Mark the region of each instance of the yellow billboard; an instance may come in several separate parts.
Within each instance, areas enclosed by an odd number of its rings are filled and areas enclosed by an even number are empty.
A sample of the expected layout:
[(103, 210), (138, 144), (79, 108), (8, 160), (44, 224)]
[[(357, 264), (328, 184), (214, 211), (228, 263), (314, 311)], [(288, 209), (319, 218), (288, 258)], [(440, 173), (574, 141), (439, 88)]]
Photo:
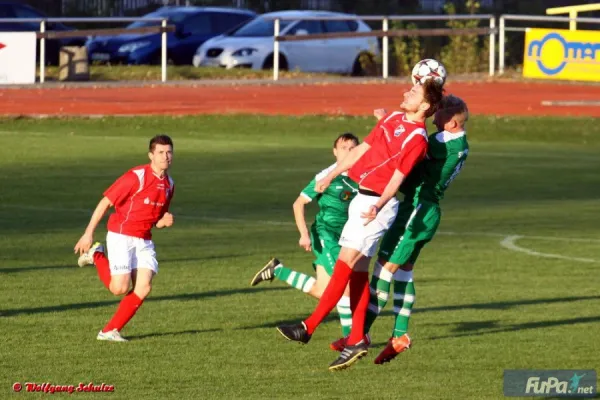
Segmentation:
[(577, 31), (550, 29), (536, 29), (528, 28), (525, 39), (523, 77), (548, 79), (567, 80), (594, 81), (600, 82), (600, 31)]

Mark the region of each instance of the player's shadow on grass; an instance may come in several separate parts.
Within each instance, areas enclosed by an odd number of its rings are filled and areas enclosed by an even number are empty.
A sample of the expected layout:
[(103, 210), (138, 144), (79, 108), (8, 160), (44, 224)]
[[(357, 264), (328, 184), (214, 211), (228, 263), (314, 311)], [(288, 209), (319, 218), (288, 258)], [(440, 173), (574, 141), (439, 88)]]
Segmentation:
[[(575, 301), (594, 300), (600, 299), (600, 296), (571, 296), (573, 297), (553, 298), (529, 299), (504, 302), (481, 303), (441, 306), (429, 307), (414, 309), (412, 313), (417, 313), (443, 311), (455, 311), (468, 309), (507, 310), (514, 307), (532, 305), (556, 303), (562, 303)], [(300, 315), (296, 317), (255, 325), (238, 328), (240, 330), (271, 328), (284, 324), (294, 324), (301, 321), (310, 315), (311, 310), (307, 310), (306, 314)], [(494, 327), (495, 321), (482, 321), (478, 322), (468, 322), (463, 323), (462, 328), (466, 331), (476, 330)], [(333, 312), (322, 322), (339, 321), (337, 314)], [(392, 310), (385, 310), (381, 312), (380, 316), (395, 316)], [(386, 307), (390, 307), (391, 303), (390, 301)], [(451, 336), (456, 337), (457, 335)]]
[(54, 266), (30, 266), (18, 267), (0, 268), (0, 274), (18, 273), (22, 272), (37, 271), (51, 270), (74, 269), (74, 265), (56, 265)]
[(213, 260), (228, 259), (242, 257), (246, 257), (253, 254), (245, 253), (247, 254), (239, 254), (217, 255), (213, 255), (200, 257), (178, 258), (165, 258), (158, 261), (162, 264), (181, 262), (193, 262)]
[(156, 337), (170, 336), (189, 335), (193, 335), (197, 334), (213, 332), (222, 331), (222, 329), (212, 328), (211, 329), (197, 330), (189, 330), (174, 332), (158, 332), (138, 335), (128, 336), (127, 337), (128, 340), (138, 340)]
[[(206, 298), (218, 297), (245, 294), (249, 294), (261, 292), (270, 292), (286, 290), (292, 290), (288, 287), (277, 287), (273, 288), (244, 288), (217, 290), (213, 291), (194, 293), (189, 293), (150, 297), (145, 302), (166, 301), (179, 301), (200, 300)], [(119, 304), (120, 298), (114, 297), (114, 300), (68, 304), (42, 307), (14, 309), (0, 310), (0, 317), (12, 317), (20, 315), (27, 315), (49, 313), (79, 310), (82, 309), (92, 309)]]
[[(591, 317), (583, 317), (564, 319), (559, 320), (541, 321), (530, 322), (519, 324), (515, 324), (507, 325), (482, 331), (466, 333), (462, 333), (457, 329), (455, 329), (456, 333), (450, 335), (429, 337), (428, 340), (435, 340), (451, 338), (477, 336), (481, 336), (490, 334), (511, 332), (515, 332), (532, 329), (549, 328), (558, 326), (579, 324), (600, 322), (600, 316), (593, 316)], [(464, 324), (470, 324), (468, 323), (458, 323), (459, 325)]]
[(576, 296), (556, 298), (524, 299), (520, 300), (501, 302), (480, 303), (456, 305), (439, 306), (431, 307), (417, 308), (413, 309), (413, 313), (417, 313), (437, 311), (450, 311), (470, 309), (481, 310), (507, 310), (516, 307), (521, 306), (569, 302), (591, 300), (596, 300), (600, 299), (600, 295), (596, 295), (592, 296)]

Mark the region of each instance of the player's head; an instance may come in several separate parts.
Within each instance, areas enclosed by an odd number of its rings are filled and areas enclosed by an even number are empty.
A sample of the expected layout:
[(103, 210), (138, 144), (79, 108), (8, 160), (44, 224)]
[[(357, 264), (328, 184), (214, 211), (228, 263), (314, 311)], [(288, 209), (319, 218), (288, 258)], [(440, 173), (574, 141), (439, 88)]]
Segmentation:
[(149, 147), (149, 153), (148, 153), (151, 163), (155, 170), (159, 170), (166, 171), (169, 167), (172, 161), (173, 155), (173, 144), (172, 140), (169, 136), (165, 135), (156, 135), (150, 140)]
[(336, 161), (339, 162), (355, 147), (359, 145), (359, 140), (353, 133), (347, 132), (338, 136), (335, 140), (333, 144), (333, 153), (336, 158)]
[(465, 125), (469, 117), (469, 112), (466, 103), (459, 97), (452, 95), (447, 95), (442, 98), (438, 110), (435, 115), (433, 122), (440, 131), (445, 130), (451, 132), (458, 132), (464, 130)]
[(407, 113), (416, 114), (417, 118), (426, 119), (434, 114), (443, 96), (443, 85), (429, 78), (424, 84), (417, 83), (408, 91), (404, 93), (404, 98), (400, 108)]

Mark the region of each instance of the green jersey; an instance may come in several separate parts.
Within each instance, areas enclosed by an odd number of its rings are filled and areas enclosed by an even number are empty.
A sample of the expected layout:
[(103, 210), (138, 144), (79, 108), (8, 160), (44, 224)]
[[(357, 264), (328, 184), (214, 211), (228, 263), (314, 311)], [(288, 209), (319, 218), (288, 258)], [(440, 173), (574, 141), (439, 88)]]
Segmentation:
[(324, 177), (338, 165), (334, 164), (317, 174), (313, 180), (302, 190), (301, 195), (312, 201), (316, 199), (320, 209), (316, 217), (315, 223), (318, 229), (322, 227), (335, 232), (341, 232), (348, 218), (348, 209), (350, 202), (355, 196), (358, 191), (358, 184), (351, 180), (345, 173), (335, 178), (323, 193), (319, 193), (315, 191), (316, 182)]
[(407, 178), (399, 190), (408, 198), (416, 196), (419, 200), (437, 203), (444, 197), (444, 193), (450, 184), (459, 174), (465, 162), (468, 155), (469, 148), (465, 132), (453, 133), (444, 131), (430, 135), (428, 141), (428, 150), (426, 159), (419, 164)]

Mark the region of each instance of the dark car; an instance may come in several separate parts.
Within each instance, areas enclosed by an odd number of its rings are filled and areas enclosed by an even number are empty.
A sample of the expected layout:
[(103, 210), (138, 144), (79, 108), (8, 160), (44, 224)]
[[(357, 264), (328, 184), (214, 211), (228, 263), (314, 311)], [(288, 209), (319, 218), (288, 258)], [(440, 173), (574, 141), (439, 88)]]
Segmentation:
[[(167, 6), (144, 16), (144, 18), (168, 18), (168, 25), (175, 25), (175, 32), (169, 32), (167, 38), (167, 49), (168, 59), (175, 64), (192, 64), (192, 60), (197, 48), (208, 39), (221, 34), (257, 16), (254, 12), (247, 10), (211, 7), (181, 7)], [(109, 37), (97, 37), (87, 42), (89, 61), (132, 64), (155, 64), (161, 61), (161, 34), (126, 34)], [(127, 28), (135, 28), (151, 26), (160, 26), (161, 22), (147, 21), (140, 20), (130, 24)]]
[[(35, 19), (44, 19), (49, 17), (45, 14), (27, 5), (12, 1), (0, 1), (0, 18)], [(58, 64), (60, 47), (65, 46), (82, 46), (85, 42), (85, 38), (76, 38), (72, 39), (54, 39), (46, 41), (46, 64)], [(40, 31), (40, 23), (36, 22), (26, 22), (22, 23), (14, 22), (0, 22), (0, 32), (17, 32)], [(73, 30), (75, 29), (60, 23), (47, 23), (46, 30), (51, 31), (64, 31)], [(39, 41), (38, 43), (38, 61), (39, 59)]]

